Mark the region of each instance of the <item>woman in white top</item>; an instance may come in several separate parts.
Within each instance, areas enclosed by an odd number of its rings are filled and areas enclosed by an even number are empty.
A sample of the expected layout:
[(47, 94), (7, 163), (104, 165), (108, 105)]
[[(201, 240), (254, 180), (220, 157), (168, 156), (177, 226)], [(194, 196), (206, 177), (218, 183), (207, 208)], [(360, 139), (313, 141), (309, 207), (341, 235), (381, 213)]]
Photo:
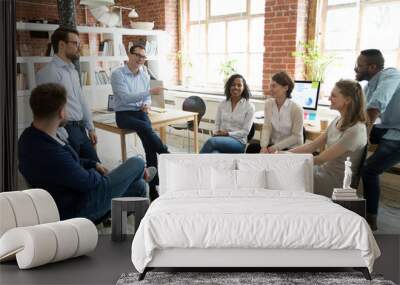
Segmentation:
[(270, 93), (273, 98), (265, 100), (264, 123), (261, 135), (260, 144), (250, 144), (246, 152), (250, 153), (274, 153), (281, 150), (286, 150), (303, 144), (303, 108), (291, 100), (291, 94), (294, 87), (294, 83), (290, 77), (286, 72), (280, 72), (273, 75), (270, 86)]
[(208, 139), (201, 149), (200, 153), (243, 153), (247, 142), (247, 137), (252, 126), (255, 109), (253, 105), (249, 102), (250, 92), (245, 79), (240, 74), (233, 74), (228, 80), (225, 85), (225, 92), (226, 99), (219, 104), (215, 122), (215, 130), (212, 138)]
[(333, 188), (341, 188), (344, 176), (345, 161), (348, 156), (352, 163), (352, 174), (358, 173), (358, 169), (367, 143), (367, 137), (366, 120), (364, 100), (362, 89), (359, 83), (353, 80), (340, 80), (335, 85), (329, 98), (331, 102), (330, 108), (340, 112), (340, 116), (333, 120), (326, 131), (312, 142), (291, 150), (294, 153), (312, 153), (326, 144), (326, 149), (317, 156), (314, 157), (314, 192), (329, 197), (332, 195)]

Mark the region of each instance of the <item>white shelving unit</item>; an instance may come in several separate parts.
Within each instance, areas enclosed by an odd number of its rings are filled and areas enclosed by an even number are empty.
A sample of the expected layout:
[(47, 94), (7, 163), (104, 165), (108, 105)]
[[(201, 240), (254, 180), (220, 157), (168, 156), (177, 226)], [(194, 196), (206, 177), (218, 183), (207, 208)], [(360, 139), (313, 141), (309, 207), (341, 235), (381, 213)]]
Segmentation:
[[(145, 36), (147, 41), (156, 41), (157, 45), (157, 54), (149, 57), (147, 63), (149, 68), (159, 80), (168, 80), (168, 75), (171, 74), (167, 61), (169, 37), (165, 31), (157, 30), (143, 30), (123, 28), (94, 27), (86, 26), (78, 26), (77, 28), (80, 34), (102, 34), (108, 39), (112, 40), (112, 49), (115, 55), (109, 56), (99, 56), (93, 55), (80, 57), (81, 72), (86, 72), (90, 83), (83, 86), (83, 93), (92, 109), (101, 108), (107, 106), (108, 95), (112, 93), (111, 84), (96, 84), (96, 72), (103, 69), (98, 65), (106, 66), (108, 75), (116, 67), (123, 65), (124, 61), (128, 61), (128, 56), (120, 54), (120, 48), (123, 44), (123, 36)], [(18, 110), (18, 124), (20, 129), (25, 127), (30, 124), (32, 120), (32, 116), (29, 105), (29, 95), (31, 90), (36, 86), (36, 82), (35, 78), (36, 74), (35, 65), (49, 62), (53, 57), (41, 56), (19, 56), (16, 61), (20, 69), (26, 76), (28, 88), (17, 92)], [(49, 32), (49, 41), (52, 32), (59, 27), (59, 25), (51, 24), (29, 23), (17, 22), (17, 31), (45, 31)], [(89, 50), (92, 50), (91, 43), (89, 39)]]

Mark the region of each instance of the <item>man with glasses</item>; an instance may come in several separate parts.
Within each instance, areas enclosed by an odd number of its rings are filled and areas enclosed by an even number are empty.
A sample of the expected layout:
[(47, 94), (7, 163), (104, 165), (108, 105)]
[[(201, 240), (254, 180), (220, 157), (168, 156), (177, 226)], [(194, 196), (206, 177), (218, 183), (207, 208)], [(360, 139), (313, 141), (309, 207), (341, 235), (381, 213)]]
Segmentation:
[(60, 27), (54, 31), (51, 37), (51, 43), (55, 54), (52, 60), (42, 69), (36, 74), (36, 81), (37, 85), (48, 83), (57, 83), (63, 86), (67, 92), (67, 103), (66, 108), (67, 116), (67, 120), (64, 127), (68, 133), (68, 139), (71, 145), (80, 157), (100, 162), (94, 147), (97, 142), (97, 138), (92, 119), (91, 112), (83, 95), (78, 73), (73, 63), (74, 60), (79, 60), (80, 54), (80, 45), (79, 34), (77, 30), (69, 27)]
[[(368, 83), (364, 90), (367, 105), (368, 125), (370, 132), (369, 140), (373, 144), (379, 145), (376, 150), (366, 161), (362, 169), (361, 173), (364, 189), (364, 196), (367, 202), (367, 220), (373, 230), (377, 230), (377, 218), (380, 192), (379, 175), (400, 162), (400, 117), (399, 113), (400, 107), (400, 71), (394, 68), (388, 68), (384, 69), (384, 59), (382, 53), (376, 49), (370, 49), (361, 51), (354, 70), (358, 81), (366, 80)], [(376, 122), (379, 116), (380, 122)]]
[[(129, 59), (126, 65), (115, 70), (111, 76), (111, 83), (113, 92), (115, 96), (115, 100), (116, 122), (119, 128), (126, 129), (130, 129), (136, 131), (142, 142), (146, 155), (147, 165), (157, 167), (157, 153), (168, 153), (168, 149), (162, 142), (158, 135), (153, 130), (148, 114), (151, 103), (151, 95), (155, 95), (160, 94), (162, 90), (160, 87), (150, 88), (150, 77), (144, 64), (146, 59), (145, 48), (142, 44), (135, 44), (130, 48), (128, 56)], [(150, 199), (153, 200), (158, 197), (155, 187), (158, 183), (158, 176), (150, 183)]]

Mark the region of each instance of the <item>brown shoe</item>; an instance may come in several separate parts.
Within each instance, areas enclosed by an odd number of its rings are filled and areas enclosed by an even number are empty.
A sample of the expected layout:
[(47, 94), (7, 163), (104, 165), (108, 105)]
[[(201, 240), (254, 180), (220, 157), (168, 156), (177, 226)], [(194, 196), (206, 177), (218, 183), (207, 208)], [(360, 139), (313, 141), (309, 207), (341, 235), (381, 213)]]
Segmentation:
[(377, 215), (373, 214), (368, 214), (367, 212), (367, 216), (366, 219), (372, 231), (376, 231), (378, 229), (377, 226)]

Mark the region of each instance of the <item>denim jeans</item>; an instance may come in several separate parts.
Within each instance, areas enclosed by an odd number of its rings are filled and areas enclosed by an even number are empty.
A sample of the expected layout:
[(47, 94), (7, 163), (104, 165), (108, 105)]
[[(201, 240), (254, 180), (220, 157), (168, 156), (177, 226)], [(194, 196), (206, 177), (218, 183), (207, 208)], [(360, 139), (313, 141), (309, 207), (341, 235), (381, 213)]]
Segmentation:
[(378, 209), (380, 193), (380, 188), (379, 175), (396, 164), (400, 162), (400, 141), (381, 139), (377, 149), (366, 161), (361, 171), (361, 175), (363, 183), (364, 191), (364, 198), (366, 199), (367, 209), (367, 213), (376, 215), (378, 213)]
[[(116, 114), (116, 122), (119, 128), (126, 129), (134, 130), (138, 135), (143, 145), (145, 151), (146, 157), (147, 166), (152, 166), (157, 167), (157, 154), (165, 153), (169, 153), (167, 148), (162, 142), (158, 135), (154, 131), (147, 113), (140, 111), (117, 111)], [(159, 184), (158, 174), (150, 183), (150, 187), (154, 187), (154, 186)]]
[(90, 160), (100, 162), (95, 149), (86, 132), (86, 129), (82, 126), (74, 126), (69, 124), (65, 126), (65, 128), (68, 133), (68, 140), (70, 144), (77, 153), (81, 158), (90, 159)]
[(146, 188), (146, 183), (143, 179), (145, 163), (141, 158), (135, 157), (131, 157), (104, 177), (103, 182), (97, 187), (96, 191), (90, 194), (85, 208), (80, 211), (78, 215), (79, 216), (88, 218), (93, 221), (97, 220), (111, 210), (111, 199), (117, 197), (147, 197)]
[(232, 137), (228, 136), (217, 136), (209, 139), (206, 142), (203, 146), (200, 152), (201, 153), (244, 153), (245, 148), (245, 144), (244, 144)]

